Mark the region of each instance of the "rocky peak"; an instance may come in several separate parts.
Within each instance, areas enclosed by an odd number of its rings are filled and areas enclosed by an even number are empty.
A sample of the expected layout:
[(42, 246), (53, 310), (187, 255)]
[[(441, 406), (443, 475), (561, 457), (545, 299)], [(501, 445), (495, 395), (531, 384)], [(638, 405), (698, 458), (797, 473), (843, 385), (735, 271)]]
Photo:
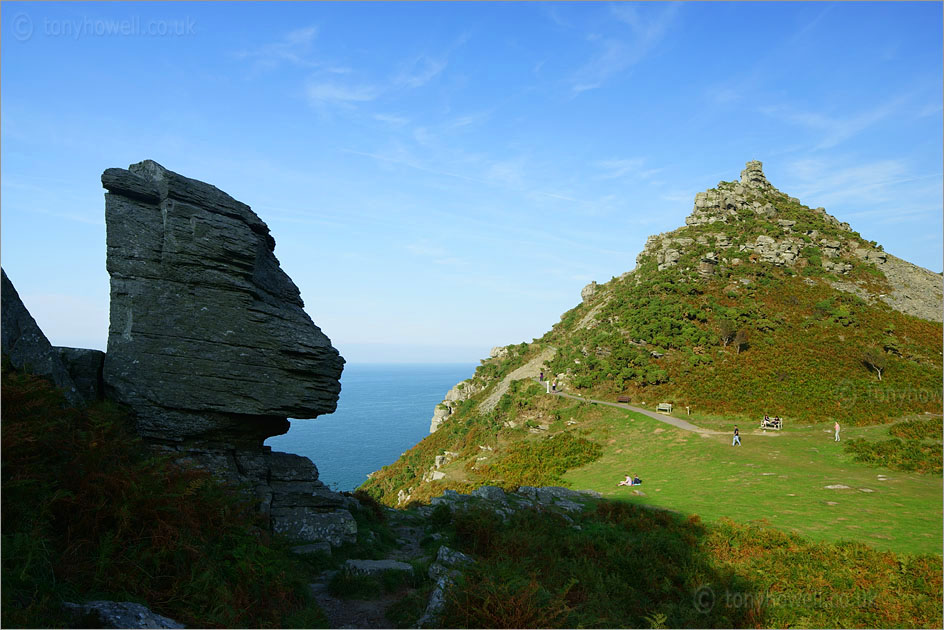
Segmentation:
[(741, 171), (740, 182), (742, 186), (763, 191), (772, 190), (773, 186), (769, 183), (764, 174), (762, 168), (762, 161), (753, 160), (746, 163), (745, 169)]

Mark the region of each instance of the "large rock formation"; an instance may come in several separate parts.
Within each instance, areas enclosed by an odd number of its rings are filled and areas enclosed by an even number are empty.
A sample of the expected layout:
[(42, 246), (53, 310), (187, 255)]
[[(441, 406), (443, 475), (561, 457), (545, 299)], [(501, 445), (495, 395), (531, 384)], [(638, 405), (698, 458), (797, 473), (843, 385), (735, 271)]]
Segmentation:
[(75, 404), (82, 402), (82, 397), (71, 376), (61, 360), (58, 351), (54, 349), (21, 300), (15, 288), (4, 271), (0, 269), (2, 316), (0, 316), (0, 327), (2, 331), (0, 347), (4, 356), (9, 359), (13, 366), (46, 378), (62, 389), (68, 401)]
[[(140, 434), (155, 445), (172, 450), (234, 482), (249, 484), (272, 516), (274, 529), (307, 540), (349, 538), (353, 524), (349, 513), (339, 509), (345, 500), (317, 482), (317, 469), (308, 459), (273, 453), (262, 442), (289, 429), (288, 418), (311, 418), (336, 410), (343, 359), (304, 310), (299, 290), (279, 266), (268, 227), (249, 207), (211, 185), (181, 176), (148, 159), (126, 169), (107, 169), (101, 177), (106, 193), (107, 267), (111, 281), (110, 326), (104, 368), (105, 394), (132, 407)], [(341, 535), (325, 535), (334, 523)]]

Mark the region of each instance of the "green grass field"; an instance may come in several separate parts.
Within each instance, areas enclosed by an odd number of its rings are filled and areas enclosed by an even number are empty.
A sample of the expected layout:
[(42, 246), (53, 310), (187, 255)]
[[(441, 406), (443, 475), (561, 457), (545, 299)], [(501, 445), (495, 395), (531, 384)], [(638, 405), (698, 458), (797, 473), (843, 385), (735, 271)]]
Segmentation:
[[(877, 549), (908, 553), (942, 553), (942, 477), (873, 467), (855, 462), (833, 438), (831, 423), (789, 427), (781, 431), (759, 432), (754, 424), (740, 423), (742, 447), (731, 447), (731, 434), (701, 435), (675, 428), (640, 414), (596, 406), (608, 410), (597, 419), (582, 423), (581, 429), (589, 430), (588, 437), (605, 445), (602, 457), (588, 465), (568, 472), (564, 477), (574, 488), (600, 491), (605, 497), (673, 509), (711, 522), (725, 516), (739, 522), (764, 521), (781, 530), (794, 531), (815, 540), (863, 542)], [(887, 425), (866, 427), (843, 427), (841, 438), (887, 439)], [(629, 473), (637, 473), (644, 482), (639, 488), (646, 496), (632, 495), (633, 488), (616, 486)], [(730, 430), (733, 423), (710, 418), (691, 418), (695, 422), (713, 430)], [(826, 489), (830, 485), (845, 485), (849, 489)]]

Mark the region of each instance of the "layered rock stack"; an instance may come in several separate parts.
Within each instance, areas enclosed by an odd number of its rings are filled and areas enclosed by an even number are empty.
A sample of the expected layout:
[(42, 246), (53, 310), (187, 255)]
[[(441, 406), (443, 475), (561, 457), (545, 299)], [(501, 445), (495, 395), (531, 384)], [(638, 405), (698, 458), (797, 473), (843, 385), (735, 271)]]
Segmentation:
[(104, 370), (105, 395), (132, 407), (140, 434), (153, 445), (174, 452), (234, 483), (250, 485), (272, 519), (273, 529), (307, 540), (328, 540), (337, 545), (355, 531), (352, 516), (341, 508), (346, 499), (326, 489), (318, 480), (317, 468), (306, 458), (271, 452), (264, 439), (287, 432), (290, 418), (312, 418), (335, 410), (340, 388), (339, 379), (344, 361), (328, 339), (304, 311), (298, 288), (280, 267), (274, 253), (275, 243), (265, 223), (247, 206), (209, 184), (186, 178), (149, 160), (121, 169), (107, 169), (101, 177), (106, 193), (107, 269), (110, 275), (110, 324)]

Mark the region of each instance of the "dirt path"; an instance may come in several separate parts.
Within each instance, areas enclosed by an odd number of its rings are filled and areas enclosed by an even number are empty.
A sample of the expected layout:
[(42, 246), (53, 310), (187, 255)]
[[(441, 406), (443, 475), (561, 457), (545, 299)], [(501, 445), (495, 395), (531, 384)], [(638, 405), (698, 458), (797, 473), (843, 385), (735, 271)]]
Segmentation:
[[(310, 585), (312, 595), (327, 617), (331, 628), (394, 628), (393, 624), (386, 616), (387, 609), (410, 593), (411, 589), (385, 594), (374, 599), (363, 600), (338, 598), (330, 593), (327, 587), (337, 571), (328, 571), (318, 576), (318, 581)], [(397, 538), (398, 547), (390, 551), (386, 558), (408, 563), (415, 560), (422, 560), (425, 554), (420, 545), (420, 541), (425, 534), (424, 527), (412, 516), (390, 515), (392, 529)]]
[(587, 398), (561, 392), (551, 392), (552, 395), (614, 407), (637, 412), (659, 421), (687, 431), (710, 435), (720, 435), (726, 433), (702, 428), (680, 419), (623, 403), (617, 403)]
[(490, 411), (496, 406), (502, 395), (507, 392), (512, 381), (530, 378), (536, 378), (543, 368), (543, 365), (553, 359), (556, 353), (556, 348), (550, 347), (544, 350), (537, 356), (524, 365), (518, 368), (507, 375), (502, 380), (489, 396), (480, 404), (480, 408), (484, 411)]

